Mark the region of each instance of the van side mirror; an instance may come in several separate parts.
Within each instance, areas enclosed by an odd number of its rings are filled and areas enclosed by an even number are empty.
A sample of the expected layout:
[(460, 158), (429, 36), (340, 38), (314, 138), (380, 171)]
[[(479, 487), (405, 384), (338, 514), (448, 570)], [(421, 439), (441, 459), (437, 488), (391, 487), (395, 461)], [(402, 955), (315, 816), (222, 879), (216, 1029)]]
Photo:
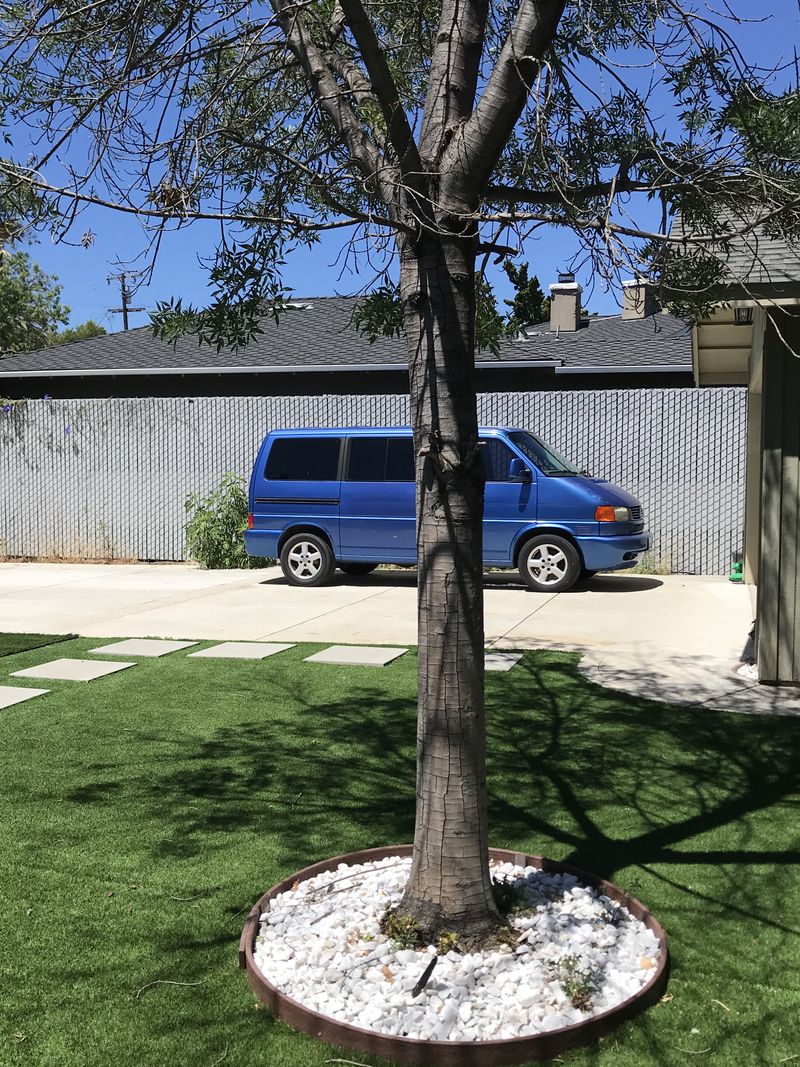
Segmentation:
[(520, 458), (512, 458), (509, 463), (508, 472), (508, 481), (528, 482), (532, 481), (532, 472), (524, 463)]

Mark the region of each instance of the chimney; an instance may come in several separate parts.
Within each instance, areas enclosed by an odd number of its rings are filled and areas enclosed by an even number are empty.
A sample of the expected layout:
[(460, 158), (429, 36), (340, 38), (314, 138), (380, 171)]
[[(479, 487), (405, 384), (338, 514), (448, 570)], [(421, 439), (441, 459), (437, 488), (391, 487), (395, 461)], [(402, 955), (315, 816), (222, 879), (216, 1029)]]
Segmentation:
[(640, 319), (654, 314), (657, 309), (655, 298), (651, 286), (643, 279), (637, 278), (622, 282), (623, 293), (621, 318), (624, 320), (629, 319)]
[(581, 316), (581, 304), (582, 288), (575, 280), (574, 274), (566, 272), (558, 274), (558, 282), (549, 286), (551, 300), (550, 311), (550, 330), (557, 333), (564, 332), (574, 332), (579, 328)]

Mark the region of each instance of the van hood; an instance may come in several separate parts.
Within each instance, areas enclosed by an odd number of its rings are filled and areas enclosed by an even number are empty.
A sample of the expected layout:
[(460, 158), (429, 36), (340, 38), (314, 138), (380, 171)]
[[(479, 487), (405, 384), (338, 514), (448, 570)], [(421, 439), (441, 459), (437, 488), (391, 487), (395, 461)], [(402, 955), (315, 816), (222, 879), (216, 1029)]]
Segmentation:
[(640, 501), (629, 492), (615, 485), (604, 479), (580, 475), (558, 480), (571, 485), (580, 490), (592, 499), (596, 505), (628, 506), (626, 507), (641, 506)]

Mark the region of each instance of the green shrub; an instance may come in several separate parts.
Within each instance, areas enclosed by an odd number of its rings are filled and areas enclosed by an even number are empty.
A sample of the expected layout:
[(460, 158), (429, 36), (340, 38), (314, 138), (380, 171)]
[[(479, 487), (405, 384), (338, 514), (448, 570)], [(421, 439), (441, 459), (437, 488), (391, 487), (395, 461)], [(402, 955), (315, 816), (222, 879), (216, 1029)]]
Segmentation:
[(592, 998), (599, 988), (596, 976), (589, 970), (582, 967), (579, 957), (575, 955), (566, 955), (551, 965), (551, 969), (559, 981), (565, 993), (575, 1008), (584, 1011), (590, 1010), (592, 1003)]
[(245, 550), (243, 534), (247, 527), (248, 501), (244, 480), (233, 472), (228, 472), (223, 477), (217, 489), (204, 498), (197, 493), (191, 493), (184, 504), (189, 517), (185, 529), (187, 549), (191, 558), (207, 569), (242, 568), (263, 567), (275, 561), (265, 558), (248, 556)]
[(423, 940), (419, 924), (414, 918), (401, 914), (397, 908), (387, 908), (382, 917), (380, 923), (381, 931), (393, 942), (396, 949), (403, 949), (418, 948), (422, 946)]
[(496, 906), (501, 915), (505, 916), (525, 908), (527, 902), (523, 883), (510, 882), (506, 876), (502, 880), (492, 877), (492, 890)]

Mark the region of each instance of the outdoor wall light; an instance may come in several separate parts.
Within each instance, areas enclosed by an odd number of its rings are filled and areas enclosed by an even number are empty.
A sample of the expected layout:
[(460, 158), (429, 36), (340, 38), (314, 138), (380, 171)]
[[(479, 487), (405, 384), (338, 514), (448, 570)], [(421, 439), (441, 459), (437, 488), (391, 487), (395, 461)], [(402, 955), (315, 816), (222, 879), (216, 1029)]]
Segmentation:
[(753, 311), (752, 307), (738, 307), (734, 309), (734, 321), (736, 325), (741, 326), (751, 325), (753, 321)]

